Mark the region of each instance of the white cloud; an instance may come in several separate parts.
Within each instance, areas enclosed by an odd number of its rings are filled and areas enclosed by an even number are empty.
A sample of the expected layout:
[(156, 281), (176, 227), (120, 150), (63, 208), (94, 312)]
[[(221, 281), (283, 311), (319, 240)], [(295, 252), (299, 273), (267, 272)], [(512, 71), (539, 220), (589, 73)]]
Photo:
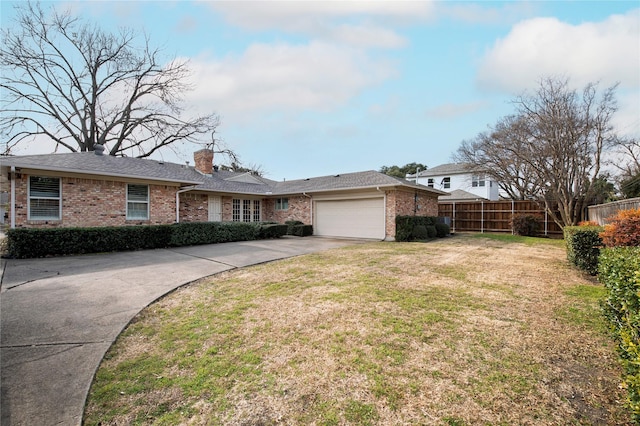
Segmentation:
[(455, 20), (473, 24), (485, 24), (489, 25), (507, 23), (514, 23), (526, 17), (530, 17), (533, 14), (537, 4), (526, 1), (520, 1), (516, 2), (509, 2), (498, 7), (493, 7), (492, 3), (474, 3), (440, 2), (437, 3), (437, 12), (439, 16), (449, 17)]
[(332, 41), (359, 47), (399, 48), (405, 46), (406, 40), (394, 30), (387, 27), (427, 19), (433, 15), (433, 3), (429, 1), (394, 2), (388, 1), (284, 1), (253, 1), (251, 2), (209, 2), (205, 4), (224, 16), (228, 22), (247, 30), (260, 31), (275, 29), (281, 31), (303, 35), (325, 41)]
[(226, 115), (254, 112), (295, 111), (302, 109), (327, 110), (342, 105), (362, 90), (385, 80), (395, 74), (393, 66), (387, 62), (376, 62), (361, 52), (353, 49), (319, 42), (313, 42), (304, 45), (278, 44), (253, 44), (240, 56), (229, 56), (222, 59), (201, 57), (190, 60), (190, 67), (194, 73), (195, 90), (187, 95), (187, 101), (198, 105), (201, 109), (222, 111)]
[(518, 93), (535, 86), (542, 76), (567, 76), (573, 85), (582, 86), (587, 83), (600, 81), (606, 86), (620, 81), (622, 88), (640, 88), (640, 8), (623, 15), (614, 15), (602, 22), (573, 25), (562, 22), (555, 18), (539, 18), (527, 20), (515, 25), (506, 37), (497, 41), (482, 60), (477, 77), (478, 84), (484, 88), (502, 90), (512, 93)]

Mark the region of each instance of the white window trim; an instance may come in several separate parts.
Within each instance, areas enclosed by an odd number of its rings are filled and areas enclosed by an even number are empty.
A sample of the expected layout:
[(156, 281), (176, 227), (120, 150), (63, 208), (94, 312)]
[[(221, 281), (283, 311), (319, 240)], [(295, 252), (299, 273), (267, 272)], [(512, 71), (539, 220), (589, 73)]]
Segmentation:
[[(43, 176), (37, 175), (39, 176), (30, 176), (27, 180), (27, 196), (28, 200), (27, 204), (28, 214), (28, 220), (61, 220), (62, 216), (62, 179), (59, 177)], [(59, 190), (59, 197), (31, 197), (31, 177), (58, 179)], [(31, 210), (31, 200), (37, 200), (35, 199), (58, 200), (58, 217), (32, 217)]]
[[(142, 220), (144, 221), (149, 220), (150, 190), (149, 185), (137, 184), (126, 184), (126, 207), (125, 205), (126, 212), (126, 220)], [(145, 186), (147, 189), (147, 197), (146, 202), (137, 200), (129, 201), (129, 188), (131, 185), (140, 186)], [(137, 204), (146, 204), (146, 218), (136, 217), (130, 217), (129, 212), (129, 202)]]

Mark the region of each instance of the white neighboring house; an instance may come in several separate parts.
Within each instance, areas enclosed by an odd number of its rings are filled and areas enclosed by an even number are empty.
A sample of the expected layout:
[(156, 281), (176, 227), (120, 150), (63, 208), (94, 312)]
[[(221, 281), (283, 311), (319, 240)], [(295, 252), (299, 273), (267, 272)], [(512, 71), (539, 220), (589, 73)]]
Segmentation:
[(406, 179), (429, 187), (451, 193), (447, 196), (439, 196), (439, 201), (463, 201), (484, 200), (495, 201), (500, 199), (499, 190), (499, 185), (482, 171), (474, 171), (465, 164), (451, 163), (440, 165), (417, 173), (417, 178), (415, 174), (407, 174)]

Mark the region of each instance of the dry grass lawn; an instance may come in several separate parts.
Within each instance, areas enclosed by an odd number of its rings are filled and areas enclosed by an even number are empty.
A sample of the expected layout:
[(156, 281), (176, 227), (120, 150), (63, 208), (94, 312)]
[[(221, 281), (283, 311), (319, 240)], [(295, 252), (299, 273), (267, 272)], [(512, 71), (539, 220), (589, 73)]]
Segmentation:
[(111, 349), (95, 377), (85, 414), (85, 424), (284, 425), (629, 425), (615, 352), (597, 305), (604, 294), (602, 287), (567, 265), (563, 242), (539, 239), (495, 238), (460, 235), (427, 243), (367, 243), (220, 274), (178, 290), (142, 312)]

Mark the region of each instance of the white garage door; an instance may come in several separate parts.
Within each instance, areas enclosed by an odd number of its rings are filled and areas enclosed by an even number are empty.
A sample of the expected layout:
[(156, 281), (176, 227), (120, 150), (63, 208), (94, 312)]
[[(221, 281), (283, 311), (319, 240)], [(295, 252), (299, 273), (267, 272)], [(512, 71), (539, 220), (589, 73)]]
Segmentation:
[(316, 202), (314, 235), (322, 236), (385, 239), (384, 198), (369, 198), (367, 199), (320, 201)]

